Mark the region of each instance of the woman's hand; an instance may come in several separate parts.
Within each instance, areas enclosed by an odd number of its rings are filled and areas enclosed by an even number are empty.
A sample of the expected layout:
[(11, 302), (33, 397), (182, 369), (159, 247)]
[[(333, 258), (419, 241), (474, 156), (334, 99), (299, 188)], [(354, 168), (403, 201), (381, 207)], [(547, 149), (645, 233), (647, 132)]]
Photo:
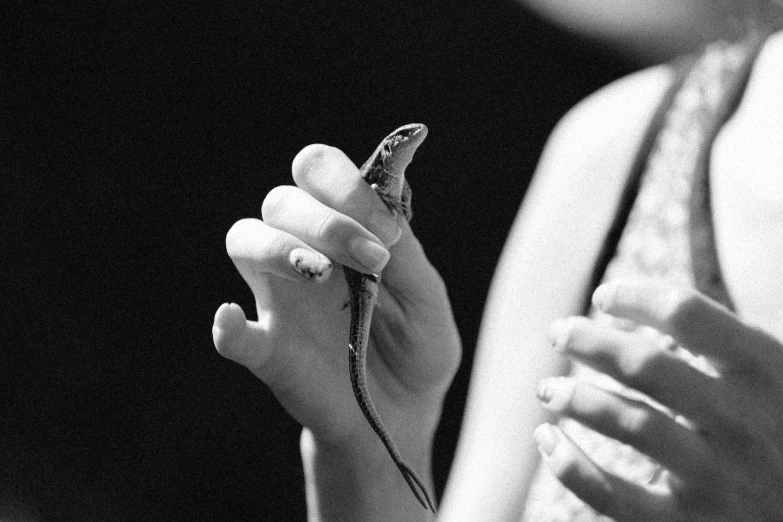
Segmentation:
[[(258, 322), (248, 321), (238, 304), (223, 304), (214, 316), (213, 339), (220, 354), (247, 367), (267, 385), (290, 414), (308, 429), (316, 443), (348, 450), (349, 458), (366, 458), (365, 452), (375, 454), (394, 467), (363, 416), (352, 394), (348, 369), (348, 339), (350, 311), (342, 264), (366, 273), (382, 273), (381, 290), (373, 321), (368, 359), (368, 381), (375, 405), (402, 452), (429, 450), (444, 396), (458, 365), (461, 347), (443, 282), (428, 260), (404, 218), (393, 215), (370, 186), (359, 175), (357, 167), (339, 150), (321, 145), (312, 145), (299, 152), (292, 167), (295, 186), (279, 186), (270, 192), (262, 204), (262, 219), (245, 219), (236, 223), (227, 234), (227, 251), (256, 298)], [(309, 266), (321, 266), (314, 274), (296, 270), (296, 258), (304, 258)]]
[(601, 433), (632, 446), (659, 462), (665, 470), (654, 482), (646, 485), (631, 483), (600, 468), (558, 428), (544, 424), (535, 433), (547, 466), (568, 488), (600, 512), (621, 521), (650, 520), (708, 520), (712, 521), (783, 520), (783, 345), (773, 337), (740, 321), (734, 314), (695, 291), (681, 290), (652, 283), (617, 282), (599, 286), (594, 295), (594, 304), (604, 313), (654, 328), (694, 354), (704, 355), (717, 372), (700, 371), (648, 336), (616, 330), (584, 318), (570, 318), (553, 324), (552, 332), (553, 345), (564, 354), (609, 375), (665, 406), (666, 410), (567, 378), (542, 380), (538, 396), (548, 409), (576, 420)]

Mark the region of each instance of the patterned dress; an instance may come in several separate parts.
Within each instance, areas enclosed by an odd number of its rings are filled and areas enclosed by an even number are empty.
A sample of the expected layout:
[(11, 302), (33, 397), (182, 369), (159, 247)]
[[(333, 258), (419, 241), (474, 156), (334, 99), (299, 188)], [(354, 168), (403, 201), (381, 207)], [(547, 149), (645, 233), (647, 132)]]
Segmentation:
[[(609, 260), (594, 281), (605, 281), (619, 278), (654, 277), (679, 285), (694, 287), (731, 307), (731, 302), (722, 282), (716, 256), (709, 201), (708, 159), (711, 143), (720, 128), (738, 103), (755, 57), (763, 41), (762, 35), (754, 35), (734, 44), (722, 42), (711, 45), (696, 59), (680, 65), (681, 75), (661, 108), (661, 126), (652, 128), (649, 154), (643, 152), (637, 173), (631, 173), (627, 198), (625, 215), (621, 216), (621, 237), (610, 246)], [(609, 471), (637, 483), (646, 484), (656, 479), (661, 470), (657, 463), (628, 446), (603, 436), (570, 419), (562, 419), (558, 424), (594, 461)], [(591, 522), (612, 520), (599, 515), (558, 482), (542, 465), (538, 470), (528, 497), (523, 522)], [(615, 320), (591, 310), (589, 314), (597, 320), (659, 338), (662, 344), (704, 371), (712, 371), (707, 362), (674, 345), (670, 339), (650, 329)], [(608, 377), (575, 363), (570, 374), (632, 398), (651, 401)]]

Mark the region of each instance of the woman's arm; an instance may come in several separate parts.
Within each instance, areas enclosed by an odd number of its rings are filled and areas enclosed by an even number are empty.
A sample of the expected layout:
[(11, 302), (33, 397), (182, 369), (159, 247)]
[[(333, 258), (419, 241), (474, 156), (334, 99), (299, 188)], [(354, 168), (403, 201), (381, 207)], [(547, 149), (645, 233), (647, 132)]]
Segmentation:
[[(445, 394), (459, 363), (461, 346), (444, 285), (404, 218), (396, 219), (346, 155), (333, 147), (314, 145), (300, 151), (291, 168), (296, 186), (278, 186), (267, 195), (262, 206), (263, 220), (244, 218), (231, 227), (226, 240), (228, 253), (255, 295), (258, 321), (249, 320), (237, 304), (224, 304), (217, 310), (213, 328), (214, 345), (222, 355), (246, 367), (269, 387), (284, 408), (304, 427), (301, 447), (310, 520), (412, 521), (432, 519), (432, 514), (420, 505), (359, 408), (350, 383), (348, 359), (350, 312), (345, 306), (347, 291), (342, 265), (364, 272), (383, 273), (367, 362), (367, 377), (376, 407), (402, 455), (429, 484), (431, 446)], [(318, 276), (297, 269), (297, 256), (324, 267)]]
[(581, 312), (582, 299), (636, 151), (654, 111), (672, 77), (669, 69), (661, 67), (638, 73), (609, 86), (578, 105), (563, 120), (550, 138), (523, 206), (512, 229), (497, 270), (486, 307), (473, 370), (471, 386), (461, 437), (441, 510), (442, 520), (519, 520), (523, 508), (526, 490), (539, 460), (532, 433), (546, 418), (534, 395), (539, 379), (559, 372), (562, 363), (549, 348), (546, 332), (550, 323), (556, 319)]

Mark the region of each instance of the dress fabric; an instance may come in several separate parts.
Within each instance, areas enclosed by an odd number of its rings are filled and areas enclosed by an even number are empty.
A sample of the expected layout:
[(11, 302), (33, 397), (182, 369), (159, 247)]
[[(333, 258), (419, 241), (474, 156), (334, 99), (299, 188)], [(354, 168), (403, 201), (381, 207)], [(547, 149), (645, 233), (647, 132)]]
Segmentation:
[[(751, 66), (763, 40), (759, 34), (742, 41), (713, 43), (695, 60), (690, 61), (663, 104), (660, 118), (653, 119), (649, 150), (642, 150), (637, 164), (638, 172), (629, 175), (629, 188), (618, 212), (621, 233), (605, 249), (608, 261), (594, 278), (595, 282), (634, 277), (656, 278), (681, 286), (695, 287), (731, 308), (731, 300), (722, 281), (716, 253), (710, 212), (708, 163), (710, 147), (717, 132), (739, 103)], [(570, 419), (561, 419), (559, 425), (595, 462), (609, 471), (629, 480), (642, 484), (650, 483), (660, 478), (662, 471), (656, 462), (628, 446), (603, 436)], [(558, 482), (543, 466), (539, 466), (527, 499), (523, 522), (606, 522), (612, 519), (598, 514)], [(665, 349), (671, 350), (705, 372), (713, 371), (706, 361), (675, 345), (671, 339), (651, 329), (620, 321), (590, 309), (589, 315), (598, 321), (651, 336)], [(573, 364), (571, 375), (622, 395), (652, 403), (650, 399), (608, 377), (579, 364)]]

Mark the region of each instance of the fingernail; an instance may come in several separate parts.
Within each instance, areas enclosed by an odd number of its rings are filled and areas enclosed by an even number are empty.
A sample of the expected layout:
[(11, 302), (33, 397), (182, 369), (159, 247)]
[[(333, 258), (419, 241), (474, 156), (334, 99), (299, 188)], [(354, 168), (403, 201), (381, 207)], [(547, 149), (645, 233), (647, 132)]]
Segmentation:
[(218, 309), (215, 314), (213, 326), (223, 329), (230, 330), (235, 328), (244, 323), (245, 319), (244, 313), (239, 305), (235, 303), (223, 303)]
[(550, 326), (548, 335), (550, 343), (557, 351), (561, 352), (565, 349), (570, 333), (570, 327), (568, 321), (565, 319), (560, 319), (553, 322)]
[(402, 234), (402, 230), (396, 221), (396, 213), (392, 213), (387, 210), (381, 211), (376, 210), (372, 214), (370, 218), (369, 228), (387, 247), (391, 246), (399, 240)]
[(562, 414), (568, 409), (573, 400), (577, 384), (574, 380), (566, 377), (551, 377), (540, 380), (536, 390), (536, 395), (542, 407), (549, 411)]
[(355, 236), (350, 242), (348, 248), (350, 256), (358, 263), (364, 267), (370, 272), (378, 275), (389, 261), (390, 255), (385, 248), (373, 241), (361, 236)]
[(539, 382), (536, 392), (536, 396), (540, 401), (544, 403), (548, 403), (553, 398), (554, 394), (554, 390), (549, 384), (548, 380), (544, 379)]
[(289, 255), (289, 262), (291, 266), (297, 273), (305, 278), (319, 283), (325, 281), (331, 273), (332, 265), (331, 261), (325, 256), (319, 253), (303, 248), (294, 248)]
[(553, 453), (559, 441), (559, 436), (556, 429), (551, 424), (543, 424), (534, 431), (534, 438), (538, 445), (539, 450), (542, 454), (549, 456)]

